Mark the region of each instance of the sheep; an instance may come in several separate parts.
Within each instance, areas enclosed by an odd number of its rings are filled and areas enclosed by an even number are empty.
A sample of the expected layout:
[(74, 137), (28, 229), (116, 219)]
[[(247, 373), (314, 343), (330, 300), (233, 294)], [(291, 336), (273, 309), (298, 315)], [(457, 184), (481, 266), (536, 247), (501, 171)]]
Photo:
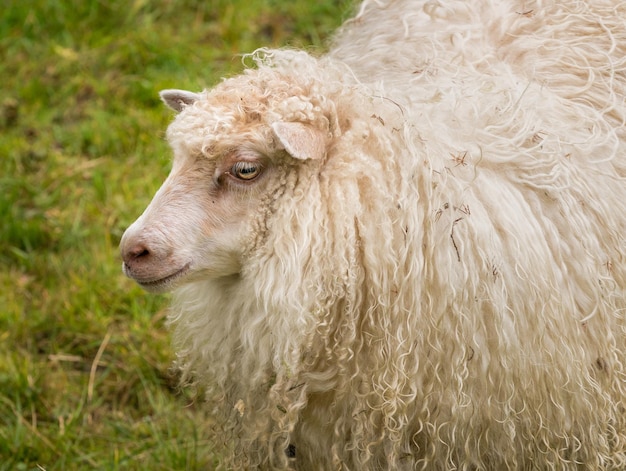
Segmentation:
[(216, 421), (212, 436), (226, 469), (401, 470), (626, 469), (626, 3), (615, 0), (374, 0), (366, 0), (335, 36), (328, 53), (319, 57), (297, 50), (261, 49), (252, 54), (254, 66), (202, 93), (166, 89), (160, 96), (177, 113), (166, 134), (174, 155), (171, 172), (143, 214), (126, 231), (120, 243), (124, 273), (150, 292), (174, 292), (169, 320), (183, 382), (201, 389)]

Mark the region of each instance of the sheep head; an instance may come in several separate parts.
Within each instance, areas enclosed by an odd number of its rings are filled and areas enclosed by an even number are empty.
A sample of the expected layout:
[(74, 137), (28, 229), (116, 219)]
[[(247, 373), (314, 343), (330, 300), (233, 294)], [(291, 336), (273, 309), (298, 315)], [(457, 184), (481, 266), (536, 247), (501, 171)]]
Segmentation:
[(328, 118), (309, 101), (288, 95), (289, 82), (271, 88), (266, 77), (255, 77), (252, 73), (225, 81), (210, 92), (196, 93), (180, 90), (166, 90), (161, 93), (162, 101), (179, 114), (168, 130), (168, 139), (175, 153), (171, 172), (143, 214), (125, 231), (120, 244), (124, 273), (149, 291), (163, 293), (191, 280), (238, 276), (242, 268), (244, 248), (252, 230), (251, 221), (258, 217), (260, 201), (276, 184), (277, 175), (308, 161), (321, 161), (325, 155), (329, 137)]

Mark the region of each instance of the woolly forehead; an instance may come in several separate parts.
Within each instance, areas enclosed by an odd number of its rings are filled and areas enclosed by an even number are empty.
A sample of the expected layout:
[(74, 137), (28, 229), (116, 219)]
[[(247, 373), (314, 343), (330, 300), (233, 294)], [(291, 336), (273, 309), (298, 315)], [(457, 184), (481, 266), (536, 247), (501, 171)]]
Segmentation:
[(330, 101), (325, 98), (317, 82), (267, 68), (248, 71), (244, 74), (224, 81), (210, 91), (203, 92), (200, 99), (183, 109), (168, 128), (167, 135), (168, 140), (177, 155), (213, 155), (223, 150), (242, 145), (249, 145), (261, 151), (271, 153), (274, 149), (274, 141), (270, 125), (277, 121), (291, 122), (296, 121), (306, 123), (325, 132), (329, 132), (334, 117), (334, 107)]

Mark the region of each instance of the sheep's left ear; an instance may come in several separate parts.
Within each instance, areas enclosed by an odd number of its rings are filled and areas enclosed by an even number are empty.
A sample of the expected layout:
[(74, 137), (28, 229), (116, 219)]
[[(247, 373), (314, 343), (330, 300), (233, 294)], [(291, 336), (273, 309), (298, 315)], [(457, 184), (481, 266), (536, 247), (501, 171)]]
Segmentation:
[(285, 149), (292, 157), (303, 160), (310, 159), (322, 159), (325, 154), (325, 149), (326, 145), (324, 133), (305, 124), (297, 122), (276, 122), (272, 124), (272, 128), (276, 136)]
[(200, 94), (184, 90), (170, 89), (160, 91), (160, 96), (162, 100), (168, 107), (177, 112), (180, 112), (186, 106), (192, 104), (200, 98)]

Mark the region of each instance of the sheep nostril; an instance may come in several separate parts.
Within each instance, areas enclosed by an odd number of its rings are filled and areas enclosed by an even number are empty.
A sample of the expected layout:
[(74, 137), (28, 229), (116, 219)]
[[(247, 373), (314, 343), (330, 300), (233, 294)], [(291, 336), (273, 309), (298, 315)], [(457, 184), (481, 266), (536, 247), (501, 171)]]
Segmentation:
[(148, 256), (150, 253), (147, 249), (143, 249), (135, 255), (134, 254), (135, 258), (139, 258)]
[(138, 244), (130, 248), (124, 252), (123, 257), (124, 261), (128, 264), (137, 261), (141, 259), (147, 259), (151, 254), (150, 250), (146, 246), (142, 244)]

